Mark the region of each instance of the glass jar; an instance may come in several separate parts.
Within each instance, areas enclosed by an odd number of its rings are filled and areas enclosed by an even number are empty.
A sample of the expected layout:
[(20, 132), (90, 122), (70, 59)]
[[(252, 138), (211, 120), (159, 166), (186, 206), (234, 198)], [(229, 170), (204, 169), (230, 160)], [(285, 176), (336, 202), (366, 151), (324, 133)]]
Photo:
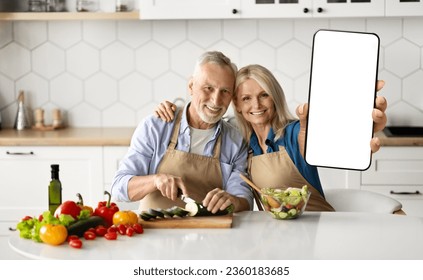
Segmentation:
[(96, 12), (98, 9), (98, 0), (78, 0), (76, 4), (76, 10), (79, 12)]
[(28, 11), (31, 12), (46, 12), (46, 1), (40, 0), (29, 0), (28, 3)]
[(134, 1), (132, 0), (116, 0), (116, 12), (123, 12), (132, 11), (134, 7)]

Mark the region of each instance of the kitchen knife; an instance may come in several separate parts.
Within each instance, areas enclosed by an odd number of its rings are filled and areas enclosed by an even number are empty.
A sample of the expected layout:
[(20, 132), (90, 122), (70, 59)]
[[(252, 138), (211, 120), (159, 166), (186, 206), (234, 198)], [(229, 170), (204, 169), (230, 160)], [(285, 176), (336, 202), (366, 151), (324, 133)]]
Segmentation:
[[(183, 202), (188, 203), (193, 203), (191, 202), (198, 203), (195, 200), (183, 194), (181, 189), (178, 189), (178, 196)], [(203, 207), (201, 203), (199, 203), (197, 204), (201, 204), (202, 208)]]

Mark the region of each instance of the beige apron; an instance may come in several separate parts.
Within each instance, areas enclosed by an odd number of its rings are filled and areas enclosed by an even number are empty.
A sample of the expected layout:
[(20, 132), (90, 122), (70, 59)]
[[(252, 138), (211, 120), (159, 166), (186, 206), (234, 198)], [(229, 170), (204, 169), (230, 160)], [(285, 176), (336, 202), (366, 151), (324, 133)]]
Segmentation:
[(335, 211), (334, 209), (325, 199), (300, 173), (291, 159), (283, 146), (279, 146), (279, 152), (268, 153), (256, 156), (249, 155), (248, 162), (249, 173), (253, 182), (260, 188), (268, 187), (275, 188), (282, 188), (293, 187), (300, 188), (304, 185), (308, 186), (311, 193), (310, 199), (306, 207), (306, 211)]
[[(157, 173), (164, 173), (176, 176), (181, 177), (185, 185), (188, 189), (191, 198), (197, 201), (201, 202), (205, 197), (208, 192), (215, 188), (222, 188), (222, 182), (223, 182), (220, 163), (221, 135), (219, 135), (213, 152), (213, 156), (211, 157), (180, 151), (175, 149), (177, 143), (182, 113), (182, 109), (178, 114), (175, 121), (175, 125), (168, 148), (158, 167)], [(158, 208), (165, 209), (175, 206), (185, 207), (185, 204), (179, 199), (173, 201), (165, 197), (157, 189), (143, 198), (140, 202), (139, 211), (149, 210), (149, 208), (158, 209)]]

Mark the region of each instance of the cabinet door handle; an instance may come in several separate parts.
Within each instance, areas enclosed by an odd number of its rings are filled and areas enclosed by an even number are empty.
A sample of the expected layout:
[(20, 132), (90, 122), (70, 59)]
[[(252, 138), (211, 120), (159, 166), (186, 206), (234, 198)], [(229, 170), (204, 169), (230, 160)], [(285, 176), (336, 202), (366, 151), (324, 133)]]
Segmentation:
[(322, 13), (323, 12), (323, 8), (319, 7), (318, 7), (317, 11), (318, 13)]
[(11, 155), (34, 155), (34, 152), (33, 151), (27, 152), (12, 152), (6, 151), (6, 154)]
[(421, 193), (417, 190), (413, 192), (402, 192), (392, 191), (391, 189), (390, 194), (401, 195), (420, 195)]
[(232, 9), (232, 14), (237, 14), (238, 12), (238, 10), (236, 9)]
[(304, 8), (303, 11), (303, 13), (308, 13), (309, 11), (309, 9), (308, 8)]

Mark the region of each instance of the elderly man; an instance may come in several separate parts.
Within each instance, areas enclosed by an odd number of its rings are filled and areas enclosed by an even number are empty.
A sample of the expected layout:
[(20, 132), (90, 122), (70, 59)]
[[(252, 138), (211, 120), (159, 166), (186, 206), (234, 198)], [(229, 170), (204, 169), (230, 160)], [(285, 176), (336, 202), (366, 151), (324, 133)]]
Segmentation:
[(114, 178), (111, 191), (114, 198), (120, 201), (140, 201), (140, 211), (152, 208), (160, 208), (165, 209), (176, 205), (183, 206), (182, 202), (177, 195), (181, 192), (197, 201), (201, 201), (208, 210), (214, 213), (224, 209), (232, 204), (235, 212), (253, 209), (253, 195), (250, 188), (243, 182), (239, 175), (246, 172), (248, 147), (237, 129), (222, 119), (233, 97), (237, 68), (230, 59), (220, 52), (205, 52), (197, 61), (193, 75), (189, 81), (188, 85), (191, 101), (182, 109), (176, 112), (176, 118), (171, 122), (167, 123), (153, 116), (145, 118), (137, 127), (132, 137), (130, 147)]

